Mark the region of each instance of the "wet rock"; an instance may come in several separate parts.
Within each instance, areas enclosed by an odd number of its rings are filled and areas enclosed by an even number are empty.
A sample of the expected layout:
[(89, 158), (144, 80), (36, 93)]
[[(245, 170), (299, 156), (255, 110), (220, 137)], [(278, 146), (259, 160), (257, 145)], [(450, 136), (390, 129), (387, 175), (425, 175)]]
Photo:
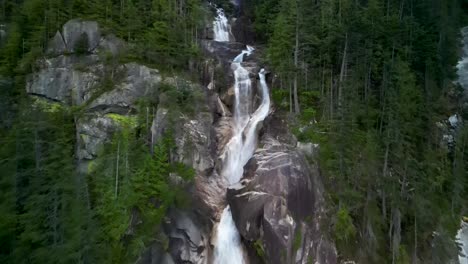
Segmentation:
[(184, 263), (203, 264), (208, 263), (210, 249), (209, 244), (209, 235), (203, 224), (197, 221), (198, 217), (190, 213), (178, 210), (171, 210), (168, 215), (168, 220), (164, 225), (164, 229), (169, 239), (169, 246), (168, 251), (176, 263)]
[(232, 108), (234, 103), (235, 98), (235, 94), (234, 87), (233, 88), (232, 86), (223, 93), (222, 94), (220, 98), (225, 105)]
[(87, 40), (87, 51), (90, 52), (94, 50), (98, 47), (101, 37), (101, 33), (97, 22), (93, 21), (83, 21), (79, 19), (74, 19), (67, 22), (63, 27), (63, 38), (65, 42), (68, 52), (76, 52), (77, 44), (84, 35), (85, 33)]
[(152, 135), (151, 140), (151, 142), (153, 146), (159, 142), (163, 137), (166, 131), (169, 127), (168, 126), (169, 118), (168, 116), (169, 110), (163, 107), (158, 107), (157, 111), (152, 123), (151, 130)]
[(208, 40), (202, 40), (201, 45), (203, 50), (207, 56), (216, 58), (219, 62), (223, 63), (230, 64), (235, 57), (242, 52), (242, 50), (246, 48), (245, 44), (234, 42), (220, 42)]
[(139, 264), (175, 264), (175, 263), (172, 257), (169, 253), (165, 252), (161, 245), (158, 244), (158, 243), (154, 243), (144, 252), (136, 263)]
[(217, 96), (216, 101), (216, 110), (217, 114), (218, 114), (223, 117), (227, 117), (232, 116), (231, 112), (230, 111), (227, 107), (221, 100), (219, 97), (220, 96)]
[(225, 116), (227, 117), (222, 117), (218, 119), (216, 123), (214, 124), (214, 128), (216, 147), (216, 152), (219, 156), (222, 152), (223, 151), (225, 146), (229, 141), (231, 138), (233, 134), (233, 122), (232, 117), (231, 117)]
[(226, 205), (226, 188), (229, 184), (225, 178), (217, 174), (216, 170), (212, 175), (208, 176), (200, 177), (195, 177), (195, 197), (198, 208), (200, 212), (204, 212), (207, 218), (211, 218), (216, 221), (219, 221), (220, 215), (223, 209)]
[(244, 177), (240, 184), (229, 188), (227, 196), (236, 225), (242, 237), (249, 241), (261, 241), (264, 247), (267, 263), (307, 263), (311, 259), (316, 263), (337, 263), (337, 253), (333, 244), (328, 238), (325, 229), (321, 226), (324, 221), (325, 213), (325, 204), (322, 191), (321, 176), (317, 167), (309, 165), (303, 153), (296, 148), (296, 144), (288, 144), (288, 142), (295, 143), (289, 136), (282, 133), (290, 133), (277, 126), (283, 124), (274, 117), (269, 119), (264, 129), (265, 133), (260, 142), (259, 147), (252, 158), (244, 168)]

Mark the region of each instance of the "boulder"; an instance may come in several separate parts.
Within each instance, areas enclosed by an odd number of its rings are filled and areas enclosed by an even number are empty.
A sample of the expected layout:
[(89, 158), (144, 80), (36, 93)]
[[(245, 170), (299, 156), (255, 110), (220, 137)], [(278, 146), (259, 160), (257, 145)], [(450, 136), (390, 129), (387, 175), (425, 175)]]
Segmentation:
[(151, 142), (153, 146), (159, 142), (163, 137), (168, 128), (169, 121), (169, 117), (168, 116), (169, 110), (163, 107), (158, 107), (157, 111), (152, 123), (151, 130)]
[(135, 110), (135, 104), (139, 98), (152, 97), (156, 96), (156, 90), (158, 85), (161, 81), (161, 77), (158, 70), (149, 68), (145, 66), (134, 63), (123, 64), (124, 75), (122, 80), (116, 83), (114, 88), (101, 94), (89, 104), (88, 108), (93, 111), (115, 112), (123, 114)]
[(77, 48), (77, 44), (82, 40), (83, 36), (86, 35), (87, 43), (87, 48), (86, 46), (88, 52), (94, 51), (98, 46), (101, 38), (101, 34), (98, 23), (94, 21), (85, 21), (78, 19), (74, 19), (67, 22), (63, 27), (63, 38), (65, 42), (68, 52), (75, 52)]
[[(46, 98), (51, 100), (58, 101), (68, 104), (80, 105), (91, 97), (91, 91), (98, 82), (98, 75), (101, 70), (99, 66), (93, 65), (97, 59), (95, 56), (89, 56), (85, 58), (79, 58), (75, 56), (62, 56), (50, 59), (45, 59), (40, 61), (41, 69), (37, 72), (29, 76), (29, 80), (26, 87), (28, 93)], [(75, 66), (79, 64), (83, 67), (87, 67), (87, 71), (78, 70)]]
[(240, 234), (245, 240), (253, 242), (261, 241), (264, 251), (266, 263), (307, 263), (312, 259), (313, 263), (332, 264), (337, 263), (337, 255), (335, 247), (329, 239), (323, 226), (325, 214), (325, 202), (323, 196), (323, 187), (321, 183), (321, 176), (317, 167), (309, 164), (302, 152), (296, 148), (295, 141), (282, 133), (289, 133), (277, 117), (273, 117), (268, 120), (264, 129), (265, 133), (262, 137), (258, 148), (251, 159), (244, 168), (244, 176), (241, 182), (237, 185), (229, 187), (227, 194), (228, 203), (231, 207), (233, 217)]
[(76, 155), (79, 160), (91, 160), (95, 158), (99, 152), (99, 148), (103, 146), (104, 143), (110, 140), (111, 136), (119, 127), (118, 123), (117, 123), (111, 118), (107, 116), (97, 115), (91, 115), (89, 114), (77, 120), (76, 125), (77, 133), (78, 137), (77, 142), (77, 151)]
[(221, 100), (219, 96), (217, 96), (216, 99), (216, 110), (217, 114), (221, 116), (222, 117), (231, 117), (232, 115), (229, 109)]
[(140, 257), (136, 263), (139, 264), (175, 264), (175, 263), (171, 255), (165, 251), (162, 247), (162, 246), (157, 243), (153, 243)]
[(196, 220), (200, 217), (191, 213), (174, 209), (169, 212), (167, 221), (164, 224), (164, 230), (169, 239), (168, 251), (176, 263), (207, 264), (210, 252), (209, 241), (209, 236), (208, 229), (204, 227), (204, 224)]
[(99, 45), (99, 49), (108, 52), (114, 56), (114, 57), (117, 56), (122, 53), (126, 50), (126, 43), (121, 39), (112, 34), (103, 37)]
[(57, 31), (54, 37), (50, 40), (48, 44), (46, 53), (49, 55), (55, 56), (62, 55), (65, 51), (66, 53), (66, 46), (63, 38), (61, 33), (58, 31)]
[(228, 116), (224, 116), (224, 117), (219, 118), (215, 124), (214, 125), (214, 130), (216, 146), (216, 151), (218, 157), (223, 151), (226, 144), (228, 143), (232, 136), (233, 132), (233, 118)]
[(314, 158), (319, 149), (319, 145), (317, 144), (312, 143), (308, 142), (307, 143), (303, 142), (297, 142), (297, 149), (303, 153), (305, 155), (310, 158)]
[(194, 119), (189, 119), (183, 116), (181, 122), (178, 122), (175, 131), (175, 140), (177, 147), (174, 157), (175, 161), (181, 162), (195, 169), (196, 172), (200, 175), (210, 175), (214, 167), (214, 162), (211, 151), (211, 146), (212, 142), (211, 137), (211, 127), (213, 123), (213, 118), (211, 113), (205, 112), (199, 112)]

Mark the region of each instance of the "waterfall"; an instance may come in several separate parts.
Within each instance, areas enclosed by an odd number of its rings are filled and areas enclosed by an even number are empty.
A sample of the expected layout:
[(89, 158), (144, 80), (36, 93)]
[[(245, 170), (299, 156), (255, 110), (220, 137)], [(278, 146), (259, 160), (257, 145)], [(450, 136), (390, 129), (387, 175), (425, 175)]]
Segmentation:
[(456, 238), (457, 242), (460, 244), (459, 261), (460, 264), (468, 264), (468, 223), (462, 222), (461, 227), (458, 232)]
[(230, 27), (227, 19), (224, 13), (224, 9), (218, 8), (217, 11), (217, 15), (213, 23), (214, 39), (216, 41), (223, 42), (227, 42), (229, 41), (229, 37)]
[(241, 243), (239, 234), (234, 223), (229, 206), (227, 206), (224, 210), (217, 228), (215, 253), (214, 260), (214, 264), (240, 264), (245, 263), (244, 254)]
[[(468, 26), (461, 29), (463, 53), (458, 63), (457, 67), (458, 83), (464, 88), (465, 92), (465, 99), (462, 100), (467, 101), (468, 91)], [(460, 244), (459, 259), (459, 264), (468, 264), (468, 222), (462, 221), (456, 237), (456, 241)], [(457, 125), (458, 121), (457, 115), (454, 115), (449, 118), (450, 125)], [(463, 220), (468, 220), (465, 216)]]
[[(234, 89), (235, 93), (233, 136), (226, 146), (223, 156), (224, 164), (222, 175), (227, 178), (230, 184), (237, 183), (241, 178), (243, 174), (243, 167), (252, 156), (256, 148), (257, 142), (257, 125), (267, 117), (270, 107), (270, 101), (268, 87), (265, 78), (265, 70), (261, 69), (259, 73), (262, 100), (259, 106), (253, 114), (250, 113), (253, 106), (252, 97), (252, 85), (248, 71), (242, 65), (244, 57), (249, 55), (255, 50), (251, 47), (247, 45), (247, 49), (242, 51), (232, 62), (231, 67), (234, 73), (235, 81)], [(233, 220), (229, 206), (224, 209), (216, 234), (216, 243), (214, 253), (214, 264), (241, 264), (245, 263), (244, 254), (240, 240), (240, 236)]]

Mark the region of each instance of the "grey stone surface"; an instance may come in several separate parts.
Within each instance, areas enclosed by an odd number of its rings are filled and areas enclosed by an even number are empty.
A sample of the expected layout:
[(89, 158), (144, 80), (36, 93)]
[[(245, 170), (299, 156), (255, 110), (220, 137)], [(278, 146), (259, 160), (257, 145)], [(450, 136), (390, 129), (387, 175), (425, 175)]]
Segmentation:
[(164, 229), (169, 239), (169, 246), (168, 251), (176, 263), (207, 264), (209, 259), (210, 250), (209, 243), (209, 233), (197, 219), (198, 217), (185, 211), (175, 210), (171, 210), (168, 215), (169, 220), (165, 222)]
[[(99, 66), (90, 66), (96, 58), (92, 56), (85, 59), (78, 58), (74, 56), (65, 56), (63, 55), (58, 57), (49, 59), (45, 59), (41, 61), (41, 69), (37, 72), (31, 75), (27, 84), (26, 89), (28, 93), (64, 103), (80, 105), (90, 97), (91, 90), (98, 82), (99, 78), (97, 74), (100, 70)], [(83, 71), (79, 70), (75, 67), (77, 62), (81, 62), (83, 65), (87, 65), (87, 71)]]
[(56, 56), (63, 54), (65, 51), (66, 53), (66, 45), (63, 38), (61, 33), (58, 31), (57, 31), (53, 38), (49, 41), (46, 53), (49, 55)]
[[(227, 194), (228, 200), (231, 207), (234, 220), (242, 237), (247, 240), (252, 241), (261, 240), (265, 249), (267, 263), (276, 263), (280, 264), (293, 263), (307, 263), (311, 258), (315, 263), (332, 264), (337, 263), (337, 254), (334, 246), (327, 236), (325, 229), (321, 225), (325, 216), (325, 204), (323, 196), (323, 188), (321, 184), (321, 176), (316, 166), (310, 166), (303, 153), (293, 145), (286, 142), (291, 142), (288, 135), (281, 135), (280, 131), (287, 133), (282, 127), (276, 127), (282, 123), (273, 117), (267, 122), (264, 134), (257, 150), (252, 158), (244, 168), (244, 178), (238, 185), (229, 187)], [(295, 239), (301, 239), (300, 246), (294, 243)]]
[(98, 154), (99, 150), (105, 142), (107, 142), (111, 139), (111, 135), (121, 127), (112, 118), (105, 116), (91, 114), (83, 117), (77, 120), (76, 124), (77, 134), (78, 135), (77, 158), (85, 160), (91, 160), (95, 158)]
[(107, 35), (101, 39), (101, 41), (99, 45), (99, 49), (103, 50), (107, 52), (108, 52), (114, 56), (116, 56), (122, 53), (126, 50), (126, 44), (122, 39), (118, 38), (114, 35), (110, 34), (111, 35)]
[(101, 34), (98, 23), (94, 21), (85, 21), (78, 19), (74, 19), (67, 22), (63, 27), (63, 37), (66, 45), (69, 52), (76, 52), (76, 45), (79, 40), (83, 34), (86, 34), (88, 39), (88, 51), (90, 52), (96, 49), (100, 42), (101, 38)]
[(135, 104), (138, 99), (148, 97), (155, 97), (158, 84), (161, 82), (161, 77), (158, 70), (149, 68), (145, 66), (134, 63), (129, 63), (124, 65), (123, 66), (124, 77), (121, 82), (116, 83), (114, 88), (111, 90), (103, 93), (89, 104), (88, 108), (92, 110), (97, 110), (107, 112), (119, 112), (123, 114), (126, 110), (130, 111), (135, 108)]
[(213, 123), (213, 118), (211, 113), (207, 112), (201, 112), (196, 115), (196, 118), (192, 119), (183, 117), (180, 123), (176, 127), (175, 134), (175, 138), (177, 149), (174, 157), (176, 161), (181, 162), (195, 169), (199, 174), (206, 175), (210, 174), (214, 167), (214, 161), (212, 157), (211, 148), (212, 141), (211, 136), (211, 127)]

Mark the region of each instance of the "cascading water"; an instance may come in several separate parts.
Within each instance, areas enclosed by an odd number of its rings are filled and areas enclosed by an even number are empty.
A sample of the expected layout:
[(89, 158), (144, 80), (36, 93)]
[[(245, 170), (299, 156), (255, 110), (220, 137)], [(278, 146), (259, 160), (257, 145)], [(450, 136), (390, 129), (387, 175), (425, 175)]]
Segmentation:
[[(462, 56), (459, 61), (457, 66), (458, 82), (464, 89), (465, 93), (465, 98), (468, 98), (468, 27), (464, 27), (461, 31), (462, 38), (463, 52)], [(459, 264), (468, 264), (468, 222), (462, 221), (460, 229), (458, 231), (456, 238), (457, 244), (458, 242), (460, 246), (459, 259)]]
[(216, 238), (216, 242), (214, 254), (214, 264), (241, 264), (245, 263), (244, 254), (238, 231), (233, 220), (230, 208), (227, 206), (224, 210), (221, 216), (220, 221), (217, 228)]
[(468, 223), (462, 222), (461, 227), (458, 232), (457, 235), (456, 239), (459, 244), (460, 244), (459, 263), (462, 264), (468, 264)]
[[(252, 115), (252, 86), (248, 71), (242, 65), (244, 56), (249, 55), (253, 52), (253, 48), (247, 45), (247, 48), (232, 61), (231, 68), (234, 72), (235, 82), (234, 126), (233, 136), (227, 145), (223, 154), (224, 166), (222, 174), (232, 184), (237, 183), (242, 176), (244, 166), (252, 156), (256, 148), (257, 140), (257, 125), (264, 120), (268, 114), (270, 107), (270, 101), (268, 87), (265, 78), (265, 72), (263, 68), (259, 73), (262, 100), (260, 105)], [(214, 264), (241, 264), (245, 263), (244, 254), (240, 240), (240, 236), (233, 220), (229, 206), (224, 209), (216, 234), (216, 243), (214, 253)]]
[[(235, 92), (233, 136), (226, 146), (223, 155), (222, 153), (223, 167), (222, 176), (226, 178), (230, 184), (238, 183), (243, 174), (243, 167), (252, 156), (255, 150), (257, 142), (257, 125), (267, 117), (270, 106), (270, 100), (268, 91), (268, 87), (265, 80), (265, 72), (263, 69), (259, 72), (262, 100), (260, 105), (256, 111), (252, 114), (253, 103), (252, 102), (252, 85), (249, 73), (242, 65), (245, 56), (249, 56), (255, 49), (248, 45), (239, 55), (234, 58), (231, 67), (234, 74), (235, 80), (234, 88)], [(233, 220), (230, 208), (228, 205), (223, 212), (215, 234), (214, 264), (242, 264), (246, 263), (245, 255), (238, 231)], [(227, 19), (222, 9), (217, 9), (217, 16), (213, 22), (214, 40), (220, 42), (229, 42), (230, 27)]]
[[(251, 116), (252, 100), (251, 96), (252, 90), (251, 81), (249, 77), (249, 72), (242, 65), (244, 55), (249, 55), (254, 51), (252, 47), (247, 46), (247, 50), (245, 50), (233, 60), (231, 67), (234, 72), (235, 81), (234, 129), (232, 138), (226, 146), (224, 154), (224, 163), (223, 176), (226, 177), (230, 184), (237, 183), (242, 176), (244, 166), (252, 156), (255, 150), (257, 142), (257, 134), (256, 132), (258, 124), (265, 119), (268, 114), (270, 107), (270, 99), (266, 82), (264, 68), (259, 72), (262, 101), (257, 110)], [(215, 260), (214, 263), (219, 264), (229, 263), (238, 264), (245, 263), (240, 238), (231, 214), (230, 208), (226, 207), (223, 212), (216, 234)]]
[(213, 23), (214, 39), (215, 41), (224, 42), (228, 42), (229, 40), (229, 36), (230, 28), (227, 17), (225, 15), (223, 9), (219, 8), (217, 10), (217, 15)]

